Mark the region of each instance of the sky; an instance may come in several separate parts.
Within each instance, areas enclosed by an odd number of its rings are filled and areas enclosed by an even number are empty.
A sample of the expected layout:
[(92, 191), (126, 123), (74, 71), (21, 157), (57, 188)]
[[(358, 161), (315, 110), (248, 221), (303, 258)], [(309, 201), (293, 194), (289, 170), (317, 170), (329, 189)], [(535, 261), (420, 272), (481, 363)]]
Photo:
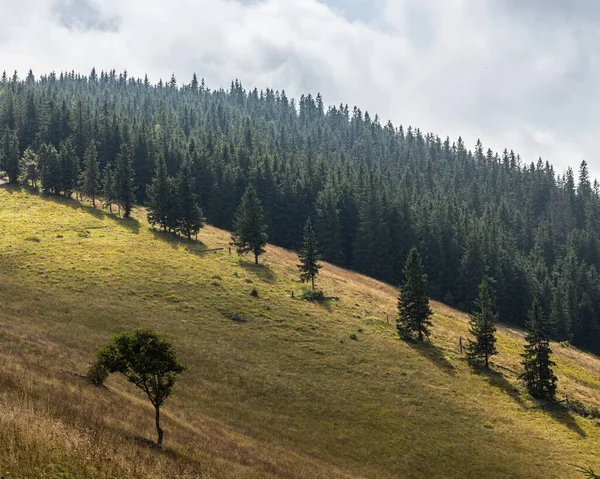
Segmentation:
[(296, 98), (305, 93), (321, 93), (326, 104), (350, 104), (397, 125), (411, 126), (454, 140), (461, 136), (470, 148), (478, 138), (495, 152), (513, 148), (528, 163), (541, 157), (553, 163), (560, 174), (569, 165), (576, 169), (585, 158), (594, 177), (600, 177), (600, 159), (595, 148), (595, 136), (600, 127), (600, 2), (591, 0), (275, 0), (0, 0), (0, 70), (18, 71), (23, 77), (31, 67), (36, 75), (71, 70), (88, 74), (91, 68), (124, 70), (136, 77), (147, 73), (153, 82), (175, 75), (180, 83), (189, 82), (194, 71), (212, 88), (227, 87), (233, 79), (240, 79), (246, 88), (274, 88)]

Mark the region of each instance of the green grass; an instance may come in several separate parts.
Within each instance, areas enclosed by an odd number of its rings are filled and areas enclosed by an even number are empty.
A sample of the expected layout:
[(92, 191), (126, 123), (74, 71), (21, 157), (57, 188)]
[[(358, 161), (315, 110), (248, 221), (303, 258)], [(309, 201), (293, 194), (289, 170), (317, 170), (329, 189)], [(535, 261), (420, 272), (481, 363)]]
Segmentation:
[[(0, 448), (0, 469), (19, 477), (222, 477), (517, 478), (573, 478), (571, 463), (599, 467), (600, 434), (596, 422), (562, 412), (537, 409), (516, 381), (523, 339), (520, 332), (501, 327), (495, 372), (474, 374), (457, 352), (458, 336), (466, 337), (466, 315), (436, 303), (432, 343), (423, 345), (398, 341), (394, 328), (396, 289), (371, 279), (326, 264), (317, 286), (340, 301), (312, 302), (300, 299), (307, 288), (296, 280), (295, 254), (270, 246), (260, 266), (227, 253), (228, 233), (209, 227), (200, 233), (201, 242), (181, 240), (150, 230), (141, 209), (134, 210), (134, 219), (124, 220), (73, 202), (0, 187), (0, 380)], [(166, 449), (159, 453), (138, 438), (154, 438), (151, 408), (133, 387), (118, 378), (110, 378), (107, 391), (93, 387), (72, 373), (84, 374), (95, 352), (115, 331), (146, 326), (169, 336), (188, 369), (164, 409)], [(561, 393), (596, 405), (600, 383), (600, 361), (579, 351), (554, 345)], [(203, 253), (203, 249), (225, 247), (223, 251)]]

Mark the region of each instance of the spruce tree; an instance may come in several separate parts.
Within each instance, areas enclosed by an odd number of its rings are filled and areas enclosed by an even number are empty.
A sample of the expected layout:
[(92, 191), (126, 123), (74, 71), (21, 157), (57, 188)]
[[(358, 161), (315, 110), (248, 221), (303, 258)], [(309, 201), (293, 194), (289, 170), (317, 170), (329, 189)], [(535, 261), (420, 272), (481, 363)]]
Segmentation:
[(100, 173), (95, 143), (91, 142), (85, 152), (84, 159), (84, 169), (81, 175), (80, 181), (82, 193), (92, 199), (93, 208), (96, 208), (95, 198), (97, 193), (100, 189)]
[(316, 218), (315, 227), (318, 236), (320, 248), (324, 259), (330, 262), (339, 264), (343, 261), (342, 236), (338, 205), (338, 198), (333, 185), (327, 185), (317, 196), (315, 207), (316, 211)]
[(549, 325), (538, 301), (536, 297), (529, 312), (529, 319), (527, 324), (528, 332), (526, 338), (525, 350), (522, 363), (524, 370), (519, 377), (525, 384), (530, 394), (534, 397), (540, 399), (553, 399), (555, 396), (557, 379), (553, 372), (552, 368), (555, 364), (551, 359), (552, 352), (549, 343)]
[(170, 184), (170, 179), (168, 176), (166, 162), (163, 156), (156, 159), (156, 165), (155, 174), (149, 187), (148, 186), (149, 204), (148, 221), (153, 226), (158, 225), (166, 232), (168, 224), (168, 216), (171, 210), (172, 198), (172, 188)]
[(32, 187), (37, 188), (37, 183), (39, 179), (40, 175), (39, 168), (39, 159), (37, 154), (31, 149), (27, 148), (24, 152), (23, 156), (21, 159), (21, 177), (24, 184), (27, 185), (31, 184)]
[(53, 145), (49, 144), (43, 144), (40, 150), (38, 163), (39, 165), (40, 175), (44, 192), (52, 194), (59, 194), (62, 182), (59, 156), (57, 151)]
[(265, 252), (264, 246), (266, 245), (267, 237), (262, 205), (253, 186), (249, 185), (244, 194), (234, 219), (234, 231), (232, 234), (232, 241), (236, 248), (238, 254), (242, 255), (252, 251), (255, 257), (255, 264), (258, 264), (258, 257)]
[(20, 159), (18, 138), (15, 131), (7, 129), (6, 128), (2, 144), (1, 157), (1, 161), (0, 165), (7, 175), (10, 183), (14, 183), (18, 182), (20, 171)]
[(397, 329), (401, 337), (411, 337), (417, 333), (418, 340), (422, 341), (430, 335), (430, 328), (432, 325), (430, 318), (433, 313), (429, 306), (428, 287), (427, 275), (424, 272), (421, 257), (416, 247), (413, 247), (410, 252), (407, 258), (404, 273), (405, 280), (401, 287), (398, 302), (398, 309), (399, 315), (397, 321)]
[(123, 216), (128, 219), (132, 209), (135, 196), (134, 177), (134, 173), (132, 165), (132, 157), (130, 148), (125, 144), (121, 149), (115, 160), (114, 182), (114, 189), (116, 202), (123, 211)]
[(104, 198), (103, 206), (104, 208), (108, 207), (110, 212), (112, 213), (112, 206), (116, 201), (115, 183), (114, 176), (114, 172), (111, 164), (107, 163), (104, 169), (103, 173), (102, 190)]
[(193, 177), (190, 164), (187, 160), (183, 165), (177, 177), (176, 185), (177, 187), (177, 229), (179, 233), (190, 239), (192, 235), (196, 235), (204, 225), (205, 218), (203, 217), (202, 212), (197, 202), (197, 196), (194, 192), (195, 185), (195, 181)]
[(300, 278), (303, 283), (310, 281), (312, 286), (312, 290), (315, 291), (315, 279), (319, 272), (322, 266), (319, 264), (320, 256), (317, 249), (317, 242), (315, 233), (313, 229), (311, 219), (308, 218), (304, 228), (302, 245), (300, 253), (298, 255), (300, 262), (301, 263), (297, 265), (300, 271)]
[(60, 168), (60, 192), (67, 197), (70, 197), (77, 187), (79, 174), (79, 160), (76, 155), (73, 145), (69, 138), (61, 143), (59, 156)]
[(489, 357), (497, 354), (496, 343), (496, 329), (497, 315), (494, 311), (494, 305), (493, 294), (489, 285), (488, 281), (484, 278), (479, 286), (479, 295), (475, 302), (475, 308), (469, 318), (469, 333), (475, 337), (474, 341), (470, 339), (467, 348), (467, 359), (471, 365), (478, 366), (482, 365), (489, 369)]

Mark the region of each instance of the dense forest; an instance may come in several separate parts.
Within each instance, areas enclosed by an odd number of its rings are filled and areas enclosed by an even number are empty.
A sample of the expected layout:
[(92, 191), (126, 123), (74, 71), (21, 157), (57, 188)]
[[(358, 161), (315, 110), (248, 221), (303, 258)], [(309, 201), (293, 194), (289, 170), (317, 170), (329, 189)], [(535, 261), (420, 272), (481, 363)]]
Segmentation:
[(471, 148), (459, 138), (453, 141), (410, 127), (395, 126), (365, 112), (344, 105), (325, 107), (322, 96), (303, 95), (297, 102), (278, 90), (247, 90), (236, 80), (228, 90), (211, 90), (194, 75), (190, 83), (180, 84), (175, 78), (156, 84), (113, 71), (97, 73), (94, 69), (88, 77), (72, 72), (36, 77), (31, 71), (23, 80), (16, 74), (0, 78), (0, 159), (11, 180), (41, 185), (47, 194), (80, 194), (79, 172), (85, 169), (86, 157), (96, 153), (101, 177), (120, 182), (136, 196), (126, 203), (148, 204), (154, 174), (164, 161), (167, 176), (189, 180), (207, 222), (230, 230), (237, 207), (248, 185), (253, 185), (262, 203), (270, 242), (298, 250), (307, 218), (312, 218), (323, 259), (397, 285), (402, 279), (402, 269), (408, 253), (415, 244), (423, 258), (433, 298), (470, 310), (483, 277), (487, 277), (496, 297), (500, 321), (523, 325), (534, 296), (552, 320), (554, 338), (600, 353), (600, 330), (596, 310), (600, 306), (600, 185), (591, 182), (585, 161), (581, 163), (577, 182), (571, 169), (560, 175), (546, 162), (525, 163), (514, 151), (493, 152), (478, 142)]

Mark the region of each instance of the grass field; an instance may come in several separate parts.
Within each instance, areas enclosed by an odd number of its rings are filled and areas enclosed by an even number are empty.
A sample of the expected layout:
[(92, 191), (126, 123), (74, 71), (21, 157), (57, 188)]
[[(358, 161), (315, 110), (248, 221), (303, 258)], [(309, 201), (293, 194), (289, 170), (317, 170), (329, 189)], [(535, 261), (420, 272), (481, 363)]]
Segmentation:
[[(521, 478), (560, 479), (579, 477), (569, 464), (600, 466), (600, 430), (598, 422), (556, 410), (536, 409), (516, 379), (523, 342), (521, 331), (499, 328), (499, 353), (493, 373), (472, 373), (457, 350), (459, 336), (466, 337), (466, 315), (436, 302), (432, 343), (423, 345), (399, 341), (394, 330), (397, 291), (389, 285), (326, 264), (317, 284), (338, 300), (321, 306), (298, 299), (305, 287), (296, 280), (296, 254), (271, 246), (259, 267), (228, 253), (228, 233), (208, 226), (197, 241), (180, 240), (149, 229), (143, 209), (134, 209), (134, 218), (126, 221), (69, 200), (42, 197), (23, 190), (1, 187), (0, 196), (0, 476), (20, 478), (268, 478)], [(165, 447), (161, 452), (147, 445), (154, 437), (152, 408), (144, 396), (120, 378), (111, 376), (105, 389), (93, 387), (82, 378), (95, 352), (115, 331), (136, 327), (152, 328), (168, 336), (188, 369), (176, 385), (176, 394), (164, 406)], [(560, 393), (600, 406), (600, 361), (595, 357), (553, 343)], [(204, 249), (221, 247), (222, 251), (203, 253)]]

